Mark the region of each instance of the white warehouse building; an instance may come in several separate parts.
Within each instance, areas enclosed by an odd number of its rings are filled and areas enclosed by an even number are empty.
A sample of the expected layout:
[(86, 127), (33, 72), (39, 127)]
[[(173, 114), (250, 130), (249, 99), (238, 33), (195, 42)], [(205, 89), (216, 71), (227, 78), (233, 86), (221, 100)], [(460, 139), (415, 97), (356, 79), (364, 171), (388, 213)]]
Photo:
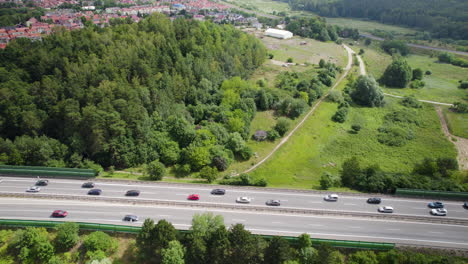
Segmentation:
[(283, 39), (288, 39), (293, 37), (293, 33), (285, 30), (282, 30), (270, 28), (265, 31), (265, 35), (272, 37)]

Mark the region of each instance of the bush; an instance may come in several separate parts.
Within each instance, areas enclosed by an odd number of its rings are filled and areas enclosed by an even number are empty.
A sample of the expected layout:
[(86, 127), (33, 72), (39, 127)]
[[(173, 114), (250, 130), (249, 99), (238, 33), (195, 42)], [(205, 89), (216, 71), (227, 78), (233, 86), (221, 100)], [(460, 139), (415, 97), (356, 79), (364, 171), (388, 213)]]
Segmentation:
[(165, 165), (158, 161), (160, 160), (156, 160), (147, 165), (147, 166), (146, 170), (151, 180), (162, 180), (166, 172), (166, 170)]
[(330, 188), (330, 187), (334, 187), (339, 186), (340, 181), (339, 177), (333, 175), (327, 172), (325, 172), (321, 175), (320, 182), (321, 189), (326, 190)]
[(291, 123), (292, 122), (288, 119), (283, 117), (279, 117), (281, 118), (278, 118), (277, 122), (274, 128), (278, 133), (280, 136), (284, 136), (287, 131), (289, 130)]
[(357, 79), (352, 86), (352, 89), (350, 93), (352, 100), (356, 103), (360, 105), (372, 107), (379, 107), (385, 105), (383, 92), (380, 88), (374, 78), (360, 75)]
[(267, 186), (267, 182), (265, 178), (253, 179), (250, 175), (243, 173), (236, 177), (233, 177), (227, 176), (219, 183), (228, 185), (249, 186), (256, 186), (263, 187)]
[(351, 126), (352, 130), (356, 132), (354, 133), (358, 133), (361, 129), (361, 125), (357, 124), (355, 124)]
[(69, 222), (68, 223), (64, 223), (57, 226), (57, 235), (55, 239), (55, 245), (57, 249), (63, 252), (67, 251), (70, 249), (78, 242), (79, 238), (79, 225), (75, 223)]
[(383, 144), (390, 146), (402, 146), (406, 144), (408, 140), (410, 140), (414, 138), (414, 134), (412, 130), (403, 128), (395, 125), (391, 125), (389, 126), (385, 126), (378, 129), (379, 133), (377, 137), (378, 141)]
[(410, 88), (417, 89), (423, 88), (425, 86), (425, 82), (420, 80), (415, 80), (410, 83)]
[(404, 59), (398, 58), (393, 61), (386, 69), (380, 80), (382, 84), (390, 87), (405, 88), (412, 78), (412, 72), (411, 68), (408, 63)]
[(293, 58), (289, 57), (287, 60), (287, 63), (293, 63)]
[(252, 149), (250, 147), (246, 146), (244, 146), (244, 149), (243, 147), (239, 153), (238, 153), (241, 158), (241, 159), (245, 160), (249, 160), (252, 157), (253, 153)]
[(92, 251), (93, 252), (97, 251), (101, 251), (106, 253), (106, 256), (108, 256), (116, 250), (118, 246), (118, 244), (116, 240), (107, 234), (101, 231), (97, 231), (87, 235), (84, 239), (83, 244), (83, 248), (88, 252)]
[(456, 102), (455, 102), (451, 108), (453, 110), (456, 112), (461, 113), (468, 113), (468, 103)]
[(343, 123), (345, 122), (347, 117), (348, 111), (348, 107), (342, 107), (338, 109), (336, 113), (332, 116), (332, 120), (336, 122)]
[(324, 68), (326, 62), (324, 61), (326, 60), (320, 59), (319, 63), (319, 67), (322, 68)]
[(460, 82), (459, 88), (464, 89), (468, 89), (468, 81), (464, 81)]
[(425, 75), (432, 75), (432, 71), (431, 70), (427, 70), (425, 73)]
[(200, 172), (199, 173), (199, 177), (207, 180), (208, 183), (212, 183), (217, 178), (218, 172), (217, 168), (214, 168), (207, 166), (203, 168), (202, 168)]
[(409, 52), (409, 49), (405, 42), (404, 42), (400, 40), (384, 40), (381, 45), (382, 49), (391, 55), (397, 53), (397, 52), (401, 54), (402, 56), (406, 56)]
[(274, 57), (275, 56), (271, 53), (268, 54), (268, 59), (273, 59)]
[(417, 100), (416, 98), (412, 97), (404, 97), (401, 102), (401, 104), (407, 107), (416, 108), (422, 108), (422, 103)]
[(330, 91), (329, 96), (328, 94), (328, 99), (333, 102), (338, 103), (340, 103), (344, 101), (344, 100), (343, 96), (341, 92), (336, 90), (332, 90), (334, 91)]
[(419, 68), (415, 68), (417, 69), (413, 69), (412, 76), (413, 74), (412, 79), (413, 80), (422, 80), (423, 78), (423, 71)]
[(366, 52), (362, 49), (359, 50), (359, 55), (361, 55), (365, 53)]
[(267, 134), (267, 139), (271, 141), (275, 141), (277, 139), (281, 137), (277, 131), (273, 129), (273, 130), (268, 131)]

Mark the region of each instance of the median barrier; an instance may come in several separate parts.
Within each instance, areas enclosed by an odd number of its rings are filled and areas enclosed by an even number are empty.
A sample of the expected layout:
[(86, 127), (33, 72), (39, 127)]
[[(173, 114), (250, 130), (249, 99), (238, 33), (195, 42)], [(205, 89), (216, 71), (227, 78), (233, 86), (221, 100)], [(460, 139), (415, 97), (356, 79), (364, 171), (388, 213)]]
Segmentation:
[[(311, 238), (312, 244), (326, 244), (333, 247), (348, 248), (356, 248), (378, 250), (389, 250), (395, 247), (395, 243), (383, 243), (360, 241), (337, 240), (327, 239)], [(137, 226), (116, 225), (81, 222), (76, 222), (81, 230), (105, 231), (109, 232), (130, 233), (137, 234), (141, 229), (141, 227)], [(35, 227), (54, 228), (58, 225), (66, 222), (64, 221), (52, 221), (7, 219), (0, 219), (0, 226), (17, 227)], [(281, 236), (285, 239), (294, 243), (298, 240), (298, 237), (286, 236)], [(257, 235), (270, 240), (274, 236), (268, 235)], [(177, 230), (181, 233), (187, 233), (192, 232), (189, 230)]]
[(0, 174), (7, 175), (12, 175), (17, 176), (15, 175), (26, 176), (38, 176), (59, 177), (63, 176), (67, 177), (88, 178), (96, 176), (96, 171), (91, 169), (64, 168), (47, 167), (35, 166), (22, 166), (4, 165), (0, 165)]
[(125, 197), (119, 198), (115, 198), (88, 196), (64, 195), (45, 194), (33, 193), (9, 193), (1, 192), (0, 197), (31, 198), (49, 199), (53, 198), (57, 199), (70, 200), (97, 201), (115, 203), (144, 204), (187, 207), (198, 208), (206, 208), (243, 211), (255, 211), (297, 214), (326, 215), (355, 217), (368, 218), (387, 220), (413, 221), (418, 222), (425, 222), (443, 224), (463, 225), (468, 226), (468, 219), (467, 219), (427, 216), (419, 216), (396, 214), (389, 214), (346, 211), (315, 209), (271, 207), (251, 205), (240, 205), (220, 204), (204, 202), (195, 202), (193, 201), (189, 203), (180, 201), (159, 200), (139, 199), (129, 199)]
[(431, 197), (436, 198), (457, 199), (468, 199), (468, 192), (463, 192), (441, 191), (425, 190), (417, 189), (413, 189), (397, 188), (395, 194), (397, 195), (412, 196), (427, 197), (425, 198)]

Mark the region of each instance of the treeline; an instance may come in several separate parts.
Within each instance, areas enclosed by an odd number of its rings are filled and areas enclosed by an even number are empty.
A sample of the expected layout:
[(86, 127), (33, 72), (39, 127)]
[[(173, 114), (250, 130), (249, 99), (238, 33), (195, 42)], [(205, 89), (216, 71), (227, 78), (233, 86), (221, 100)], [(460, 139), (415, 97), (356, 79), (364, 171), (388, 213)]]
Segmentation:
[[(60, 224), (55, 232), (49, 233), (43, 228), (37, 228), (29, 227), (25, 229), (0, 231), (0, 257), (5, 264), (22, 263), (67, 264), (84, 263), (88, 264), (95, 263), (106, 264), (110, 263), (193, 264), (247, 264), (357, 264), (361, 263), (370, 264), (387, 264), (398, 263), (403, 264), (424, 263), (443, 264), (448, 263), (457, 264), (466, 263), (464, 258), (448, 256), (435, 252), (428, 254), (419, 253), (409, 250), (372, 251), (368, 250), (337, 249), (323, 244), (313, 244), (308, 234), (301, 234), (297, 240), (289, 240), (276, 236), (266, 239), (251, 233), (241, 224), (236, 224), (227, 229), (222, 216), (207, 213), (200, 215), (196, 214), (193, 218), (192, 225), (189, 232), (178, 232), (173, 225), (165, 220), (161, 220), (156, 223), (150, 219), (146, 219), (140, 231), (135, 240), (129, 239), (129, 243), (118, 243), (116, 238), (100, 231), (80, 235), (77, 224), (73, 223)], [(121, 258), (117, 256), (116, 251), (126, 252)]]
[(0, 27), (11, 26), (24, 23), (32, 17), (39, 19), (44, 13), (43, 9), (39, 8), (35, 8), (33, 9), (25, 7), (18, 7), (13, 3), (0, 3)]
[(400, 0), (345, 0), (333, 1), (311, 0), (286, 0), (294, 10), (306, 10), (318, 13), (319, 15), (327, 17), (351, 17), (375, 20), (382, 23), (421, 28), (430, 32), (433, 38), (450, 38), (468, 40), (468, 14), (466, 11), (468, 8), (468, 2), (464, 0), (443, 1), (433, 0), (416, 0), (412, 1)]
[(286, 17), (285, 20), (287, 24), (286, 29), (297, 35), (304, 37), (316, 39), (322, 41), (337, 41), (339, 37), (358, 39), (359, 37), (359, 33), (357, 29), (347, 28), (342, 28), (338, 26), (331, 25), (327, 25), (325, 18), (315, 17), (308, 18), (300, 17)]
[(226, 169), (233, 158), (248, 159), (252, 153), (245, 143), (256, 110), (258, 87), (242, 80), (250, 75), (266, 59), (266, 50), (260, 41), (228, 25), (220, 26), (212, 23), (181, 19), (171, 21), (163, 15), (153, 15), (136, 24), (126, 20), (113, 21), (114, 26), (104, 28), (88, 25), (85, 29), (74, 31), (61, 30), (47, 37), (42, 42), (20, 39), (12, 42), (0, 53), (0, 162), (8, 164), (73, 166), (91, 160), (105, 167), (125, 168), (160, 160), (165, 166), (180, 164), (187, 171), (197, 171), (206, 166), (216, 167), (221, 170)]

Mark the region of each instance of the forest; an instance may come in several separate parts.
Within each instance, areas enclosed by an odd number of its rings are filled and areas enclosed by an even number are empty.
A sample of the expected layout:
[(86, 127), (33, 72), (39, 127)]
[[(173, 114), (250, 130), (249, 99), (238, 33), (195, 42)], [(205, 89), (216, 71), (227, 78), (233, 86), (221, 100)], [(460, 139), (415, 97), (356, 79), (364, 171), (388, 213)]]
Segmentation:
[(350, 17), (374, 20), (382, 23), (419, 28), (430, 32), (433, 38), (448, 38), (466, 40), (468, 39), (468, 12), (468, 2), (464, 0), (438, 1), (439, 0), (415, 0), (411, 1), (401, 0), (343, 0), (333, 1), (311, 0), (287, 0), (292, 8), (298, 10), (306, 10), (314, 12), (321, 16), (330, 17)]
[(83, 30), (69, 31), (57, 29), (55, 33), (38, 42), (19, 38), (0, 51), (0, 163), (51, 166), (90, 167), (95, 163), (105, 167), (125, 168), (160, 160), (165, 165), (183, 164), (186, 171), (197, 171), (206, 166), (226, 169), (233, 158), (249, 158), (252, 153), (245, 143), (251, 121), (255, 113), (257, 90), (244, 81), (266, 58), (266, 49), (258, 40), (228, 25), (221, 26), (210, 22), (199, 22), (180, 18), (173, 21), (161, 14), (155, 14), (135, 24), (127, 20), (114, 20), (111, 27), (101, 28), (88, 24)]

